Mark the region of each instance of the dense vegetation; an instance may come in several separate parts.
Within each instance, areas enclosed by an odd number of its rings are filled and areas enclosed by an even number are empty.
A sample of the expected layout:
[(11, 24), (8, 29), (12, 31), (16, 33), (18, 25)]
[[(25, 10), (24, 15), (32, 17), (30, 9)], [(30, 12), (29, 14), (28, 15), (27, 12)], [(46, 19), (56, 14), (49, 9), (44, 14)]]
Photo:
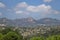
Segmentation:
[(38, 34), (36, 35), (32, 35), (30, 38), (29, 36), (25, 37), (24, 37), (20, 34), (18, 29), (14, 30), (14, 27), (7, 27), (3, 28), (5, 27), (1, 28), (0, 26), (0, 40), (60, 40), (60, 33), (56, 33), (59, 31), (56, 29), (50, 29), (52, 30), (48, 33), (42, 35)]

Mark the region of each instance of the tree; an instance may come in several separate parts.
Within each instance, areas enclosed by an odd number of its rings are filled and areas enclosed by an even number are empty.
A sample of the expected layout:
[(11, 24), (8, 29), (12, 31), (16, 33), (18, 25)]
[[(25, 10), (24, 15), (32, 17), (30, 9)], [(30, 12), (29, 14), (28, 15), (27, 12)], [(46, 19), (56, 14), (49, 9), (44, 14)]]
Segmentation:
[(42, 37), (33, 37), (29, 40), (44, 40), (44, 38)]
[(22, 40), (22, 37), (20, 36), (14, 32), (10, 32), (6, 34), (2, 39), (3, 40)]
[(60, 35), (53, 35), (55, 36), (51, 36), (46, 39), (48, 40), (60, 40)]
[(9, 28), (6, 28), (0, 32), (3, 34), (6, 34), (11, 31), (14, 31), (12, 29), (8, 27)]
[(3, 36), (0, 32), (0, 40), (1, 40)]

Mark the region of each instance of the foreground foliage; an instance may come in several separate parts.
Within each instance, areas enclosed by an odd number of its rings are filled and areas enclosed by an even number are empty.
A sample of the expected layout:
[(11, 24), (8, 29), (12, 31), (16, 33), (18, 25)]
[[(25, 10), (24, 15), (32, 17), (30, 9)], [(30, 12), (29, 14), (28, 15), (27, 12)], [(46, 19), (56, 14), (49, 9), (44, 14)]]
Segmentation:
[[(60, 40), (60, 34), (59, 33), (57, 34), (56, 35), (57, 31), (55, 29), (51, 30), (50, 35), (48, 32), (47, 35), (49, 36), (41, 36), (40, 34), (36, 34), (39, 36), (36, 36), (26, 37), (24, 38), (19, 32), (19, 30), (13, 30), (13, 28), (6, 28), (2, 30), (0, 30), (0, 40)], [(60, 32), (59, 30), (58, 32)]]

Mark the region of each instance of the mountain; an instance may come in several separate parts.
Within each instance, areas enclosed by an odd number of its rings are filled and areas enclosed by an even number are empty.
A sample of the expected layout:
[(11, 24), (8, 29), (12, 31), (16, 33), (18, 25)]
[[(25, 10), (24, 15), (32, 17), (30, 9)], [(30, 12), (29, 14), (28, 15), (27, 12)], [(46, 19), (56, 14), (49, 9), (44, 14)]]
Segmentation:
[(36, 20), (31, 17), (28, 17), (28, 18), (16, 19), (13, 21), (17, 24), (16, 25), (20, 26), (20, 25), (24, 26), (28, 25), (32, 25), (36, 23)]
[(46, 24), (55, 25), (59, 25), (60, 24), (60, 20), (55, 19), (51, 18), (42, 18), (44, 19), (39, 19), (37, 22), (41, 24)]
[(39, 25), (37, 24), (41, 25), (39, 24), (51, 25), (60, 25), (60, 20), (55, 19), (51, 18), (44, 18), (37, 20), (33, 19), (35, 18), (29, 17), (28, 18), (16, 19), (12, 20), (7, 18), (0, 18), (0, 24), (3, 24), (11, 26), (28, 26)]
[(13, 25), (14, 24), (13, 20), (11, 20), (7, 18), (0, 18), (0, 24), (11, 25)]

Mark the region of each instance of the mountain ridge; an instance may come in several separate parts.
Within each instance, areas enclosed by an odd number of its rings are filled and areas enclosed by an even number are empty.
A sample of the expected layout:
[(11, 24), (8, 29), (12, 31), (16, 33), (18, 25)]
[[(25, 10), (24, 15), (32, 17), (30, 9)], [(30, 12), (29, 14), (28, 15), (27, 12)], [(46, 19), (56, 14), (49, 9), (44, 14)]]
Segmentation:
[(0, 24), (2, 24), (14, 26), (21, 26), (34, 25), (42, 24), (51, 25), (60, 25), (60, 20), (51, 18), (44, 18), (37, 20), (33, 19), (35, 18), (29, 17), (28, 18), (16, 19), (12, 20), (7, 18), (0, 18)]

